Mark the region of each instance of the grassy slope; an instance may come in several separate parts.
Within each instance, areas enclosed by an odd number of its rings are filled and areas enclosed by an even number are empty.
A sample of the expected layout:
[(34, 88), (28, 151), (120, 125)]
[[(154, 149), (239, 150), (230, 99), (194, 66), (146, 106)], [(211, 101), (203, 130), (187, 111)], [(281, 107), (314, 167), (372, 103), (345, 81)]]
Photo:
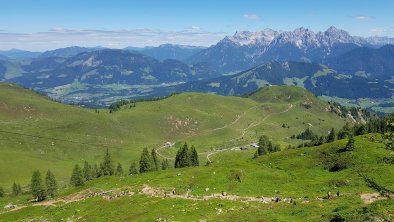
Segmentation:
[[(82, 187), (65, 190), (63, 195), (93, 187), (104, 189), (129, 186), (135, 191), (140, 190), (144, 184), (168, 190), (175, 186), (177, 192), (184, 193), (189, 188), (193, 189), (190, 194), (199, 196), (225, 191), (229, 194), (237, 194), (241, 196), (276, 196), (297, 198), (302, 197), (308, 197), (309, 203), (298, 201), (296, 206), (282, 203), (277, 204), (245, 203), (238, 201), (214, 200), (196, 202), (189, 200), (155, 198), (146, 196), (141, 194), (129, 197), (124, 197), (110, 201), (104, 200), (100, 197), (90, 198), (80, 202), (65, 204), (61, 204), (57, 207), (29, 207), (21, 210), (0, 215), (0, 221), (13, 221), (37, 218), (47, 219), (56, 221), (68, 218), (91, 221), (152, 221), (160, 218), (175, 221), (197, 221), (201, 219), (212, 221), (328, 221), (336, 215), (340, 215), (350, 221), (360, 221), (370, 218), (391, 220), (394, 215), (394, 201), (390, 200), (379, 201), (369, 205), (362, 202), (359, 194), (375, 192), (367, 187), (358, 173), (364, 173), (389, 189), (393, 190), (392, 176), (394, 171), (391, 165), (382, 163), (378, 160), (390, 153), (381, 143), (373, 142), (372, 137), (379, 139), (379, 135), (356, 136), (355, 150), (350, 152), (352, 164), (346, 169), (338, 172), (330, 172), (324, 167), (322, 153), (335, 153), (345, 145), (346, 141), (338, 141), (317, 147), (288, 150), (253, 159), (253, 151), (230, 151), (219, 154), (213, 157), (214, 161), (212, 165), (193, 168), (179, 169), (149, 173), (128, 177), (119, 177), (101, 178)], [(328, 191), (335, 193), (338, 189), (342, 193), (341, 197), (328, 200), (318, 200), (315, 198), (325, 196)], [(232, 181), (228, 177), (235, 171), (243, 171), (242, 183)], [(1, 202), (5, 204), (13, 199), (6, 199)], [(26, 204), (21, 196), (19, 204)], [(217, 208), (223, 209), (222, 213), (218, 214)], [(210, 188), (209, 192), (204, 190)], [(14, 198), (14, 203), (18, 203)]]
[[(92, 110), (55, 103), (40, 95), (8, 84), (0, 84), (0, 122), (1, 130), (44, 137), (40, 138), (0, 132), (0, 184), (8, 189), (14, 181), (26, 186), (33, 170), (38, 169), (45, 171), (50, 168), (59, 179), (61, 184), (67, 183), (73, 164), (86, 160), (98, 163), (102, 157), (104, 149), (109, 148), (115, 159), (123, 164), (126, 170), (131, 161), (138, 160), (140, 152), (143, 147), (155, 148), (161, 146), (167, 141), (178, 142), (177, 145), (186, 141), (196, 146), (200, 153), (212, 149), (247, 144), (256, 140), (260, 135), (265, 134), (284, 145), (297, 143), (297, 140), (290, 140), (288, 136), (301, 132), (311, 123), (313, 131), (324, 134), (332, 127), (338, 128), (343, 125), (343, 120), (325, 111), (324, 104), (308, 93), (302, 97), (298, 96), (289, 101), (285, 99), (260, 99), (257, 93), (250, 98), (228, 97), (197, 93), (186, 93), (173, 96), (167, 99), (151, 102), (139, 102), (135, 108), (126, 108), (110, 115), (107, 110)], [(287, 87), (272, 87), (266, 91), (260, 93), (274, 95), (281, 92)], [(305, 94), (304, 90), (295, 87), (290, 90), (291, 95)], [(314, 102), (311, 109), (306, 109), (302, 104), (306, 100)], [(175, 153), (176, 147), (163, 151), (170, 156)], [(284, 123), (290, 125), (290, 129), (285, 129), (280, 126)]]

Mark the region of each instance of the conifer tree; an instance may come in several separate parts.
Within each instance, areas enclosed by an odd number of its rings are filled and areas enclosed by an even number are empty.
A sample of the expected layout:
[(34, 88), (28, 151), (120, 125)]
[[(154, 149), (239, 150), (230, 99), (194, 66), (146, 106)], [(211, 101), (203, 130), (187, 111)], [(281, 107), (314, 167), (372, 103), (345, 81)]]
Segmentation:
[(153, 164), (153, 168), (154, 170), (158, 170), (159, 168), (159, 164), (156, 151), (155, 149), (152, 149), (151, 153)]
[(280, 145), (278, 144), (274, 144), (273, 147), (272, 152), (278, 152), (282, 149), (280, 149)]
[(114, 174), (114, 167), (112, 159), (109, 153), (108, 149), (107, 148), (105, 154), (104, 159), (102, 165), (102, 175), (105, 176), (109, 175), (109, 176)]
[(37, 201), (41, 201), (44, 200), (46, 196), (45, 191), (44, 185), (41, 178), (41, 174), (40, 171), (36, 170), (35, 172), (34, 170), (31, 180), (31, 184), (30, 184), (33, 197), (37, 199)]
[(0, 186), (0, 197), (4, 197), (5, 193), (4, 188)]
[(359, 125), (358, 127), (356, 127), (355, 131), (355, 135), (362, 135), (367, 133), (367, 130), (364, 124)]
[(261, 136), (259, 139), (258, 144), (257, 155), (259, 156), (267, 154), (268, 150), (267, 149), (269, 141), (268, 137), (266, 136)]
[(91, 166), (91, 178), (92, 180), (96, 178), (98, 178), (98, 169), (97, 164), (94, 164), (92, 168)]
[(47, 195), (53, 198), (55, 195), (56, 197), (57, 189), (58, 189), (56, 180), (54, 175), (49, 169), (46, 174), (45, 183), (46, 181), (46, 187)]
[(351, 135), (351, 131), (352, 129), (349, 123), (347, 121), (346, 123), (338, 133), (337, 137), (339, 137), (336, 139), (344, 139), (349, 136), (350, 133)]
[(131, 175), (138, 174), (138, 170), (136, 162), (132, 162), (129, 168), (129, 175)]
[(12, 188), (12, 195), (17, 196), (21, 194), (22, 194), (22, 190), (20, 184), (16, 184), (14, 181)]
[(23, 194), (23, 192), (22, 188), (20, 184), (17, 184), (18, 189), (17, 187), (18, 191), (18, 193), (21, 194)]
[(198, 154), (194, 146), (191, 147), (190, 156), (191, 162), (191, 166), (199, 166), (199, 163)]
[(320, 136), (318, 140), (318, 144), (316, 145), (319, 145), (323, 144), (325, 140), (324, 136)]
[(187, 143), (185, 143), (178, 151), (176, 156), (175, 163), (175, 168), (180, 168), (187, 167), (191, 166), (191, 162), (190, 153)]
[(169, 161), (166, 159), (162, 162), (161, 168), (162, 170), (166, 170), (169, 169), (170, 165)]
[(17, 196), (19, 194), (18, 191), (17, 185), (14, 181), (12, 188), (12, 194), (13, 196)]
[(141, 154), (140, 161), (140, 173), (142, 173), (146, 172), (151, 171), (153, 167), (152, 165), (153, 161), (152, 162), (151, 157), (147, 148), (144, 148)]
[(72, 175), (70, 180), (70, 184), (74, 186), (80, 186), (84, 185), (84, 181), (82, 172), (78, 164), (76, 164), (73, 170)]
[(100, 163), (99, 169), (98, 173), (99, 171), (99, 177), (105, 176), (104, 175), (104, 171), (105, 171), (103, 163)]
[(121, 164), (119, 163), (118, 163), (115, 174), (117, 176), (123, 176), (124, 174), (123, 168)]
[(91, 166), (86, 160), (84, 163), (84, 167), (82, 171), (83, 171), (84, 180), (87, 181), (92, 180), (94, 178), (93, 175), (92, 171), (93, 171), (92, 167)]
[(355, 140), (352, 134), (349, 134), (348, 139), (348, 141), (345, 148), (346, 151), (353, 151), (354, 149), (354, 144)]
[(268, 141), (267, 147), (267, 151), (270, 153), (274, 151), (274, 149), (273, 145), (271, 141)]
[(327, 138), (327, 143), (330, 143), (335, 141), (336, 139), (336, 134), (334, 128), (332, 128)]

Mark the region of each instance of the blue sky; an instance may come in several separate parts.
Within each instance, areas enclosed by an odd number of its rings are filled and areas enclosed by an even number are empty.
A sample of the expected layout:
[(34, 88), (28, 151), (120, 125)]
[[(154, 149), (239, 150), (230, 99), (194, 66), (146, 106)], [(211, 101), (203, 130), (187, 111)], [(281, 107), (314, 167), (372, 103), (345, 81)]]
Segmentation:
[(0, 0), (0, 49), (21, 48), (39, 51), (72, 45), (91, 46), (101, 45), (106, 47), (121, 48), (128, 45), (134, 46), (157, 45), (168, 42), (173, 43), (209, 46), (215, 43), (226, 35), (231, 35), (238, 30), (258, 31), (268, 27), (277, 30), (293, 30), (301, 25), (314, 31), (323, 31), (332, 25), (348, 31), (353, 35), (366, 36), (376, 35), (387, 36), (394, 36), (394, 17), (392, 12), (394, 7), (394, 1), (388, 0), (280, 0), (265, 1), (245, 0), (241, 1), (235, 0), (228, 1), (216, 0), (142, 0), (138, 1), (130, 0), (36, 0)]

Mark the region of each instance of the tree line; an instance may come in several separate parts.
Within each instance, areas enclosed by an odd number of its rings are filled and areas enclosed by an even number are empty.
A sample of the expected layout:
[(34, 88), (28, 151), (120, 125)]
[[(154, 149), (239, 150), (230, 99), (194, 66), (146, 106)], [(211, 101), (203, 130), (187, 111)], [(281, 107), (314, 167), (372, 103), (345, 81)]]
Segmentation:
[[(344, 139), (348, 138), (349, 141), (353, 141), (355, 136), (362, 135), (370, 133), (381, 133), (383, 136), (383, 138), (393, 134), (394, 130), (394, 115), (390, 115), (384, 118), (371, 119), (367, 122), (363, 124), (356, 124), (352, 125), (347, 123), (337, 132), (333, 127), (327, 136), (318, 136), (313, 133), (309, 128), (299, 135), (299, 138), (302, 139), (309, 138), (311, 141), (299, 144), (297, 148), (304, 147), (308, 147), (321, 145), (321, 144), (334, 142), (336, 140)], [(309, 135), (314, 135), (311, 137), (307, 136)]]
[(165, 99), (177, 94), (180, 94), (175, 92), (167, 96), (158, 97), (150, 98), (142, 98), (130, 100), (123, 100), (117, 101), (111, 104), (110, 104), (109, 108), (110, 112), (111, 113), (115, 112), (119, 110), (124, 106), (126, 105), (130, 105), (129, 108), (131, 108), (136, 107), (136, 103), (139, 102), (153, 101), (157, 101)]
[(277, 152), (281, 150), (279, 144), (273, 144), (267, 136), (264, 135), (260, 137), (258, 143), (258, 147), (256, 152), (254, 156), (255, 158), (259, 156), (265, 155), (269, 153)]
[[(98, 164), (91, 165), (89, 162), (85, 161), (82, 168), (77, 163), (73, 168), (70, 179), (70, 185), (75, 186), (82, 186), (87, 182), (103, 176), (124, 176), (125, 174), (123, 167), (119, 162), (116, 166), (108, 149), (106, 149), (102, 162)], [(30, 191), (33, 197), (37, 201), (41, 201), (46, 199), (55, 197), (57, 193), (58, 187), (56, 179), (53, 173), (49, 170), (48, 170), (44, 179), (43, 179), (39, 170), (35, 170), (31, 176)], [(155, 149), (149, 150), (145, 147), (140, 154), (139, 167), (134, 160), (130, 165), (128, 171), (128, 175), (133, 175), (152, 171), (163, 170), (168, 170), (171, 166), (169, 159), (160, 160)], [(190, 150), (186, 142), (178, 151), (175, 160), (174, 168), (178, 168), (195, 166), (199, 166), (198, 153), (193, 145)], [(20, 195), (24, 193), (20, 184), (14, 183), (12, 187), (12, 195)], [(0, 187), (0, 197), (5, 196), (5, 191), (3, 187)]]
[[(83, 168), (80, 168), (78, 164), (75, 165), (70, 179), (70, 184), (74, 186), (82, 186), (87, 181), (104, 176), (123, 176), (125, 175), (123, 167), (119, 162), (116, 167), (116, 169), (111, 156), (107, 148), (103, 160), (99, 165), (96, 164), (92, 166), (86, 160)], [(171, 165), (169, 159), (160, 160), (157, 155), (156, 149), (148, 150), (148, 148), (144, 148), (141, 153), (139, 161), (139, 167), (135, 161), (130, 164), (128, 171), (128, 175), (135, 175), (135, 174), (161, 170), (165, 170), (169, 169)], [(199, 165), (198, 154), (194, 146), (192, 146), (190, 150), (186, 142), (178, 151), (175, 160), (174, 168), (179, 168)]]

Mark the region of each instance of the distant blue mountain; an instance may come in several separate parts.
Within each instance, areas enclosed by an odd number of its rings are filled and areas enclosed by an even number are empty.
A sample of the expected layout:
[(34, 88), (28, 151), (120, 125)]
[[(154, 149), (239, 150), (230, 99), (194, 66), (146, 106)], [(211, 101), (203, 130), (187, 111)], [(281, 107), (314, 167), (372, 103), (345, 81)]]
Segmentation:
[(103, 49), (103, 47), (88, 47), (70, 46), (72, 47), (61, 48), (53, 50), (46, 51), (41, 54), (40, 56), (41, 58), (56, 57), (61, 57), (65, 58), (74, 56), (80, 53), (86, 52), (90, 52), (98, 50)]
[(133, 51), (137, 51), (141, 53), (152, 57), (159, 60), (173, 59), (182, 61), (194, 55), (204, 49), (206, 48), (204, 47), (196, 46), (180, 45), (168, 44), (164, 44), (156, 47), (143, 47), (145, 48), (130, 47), (124, 48), (127, 50)]
[(14, 49), (10, 49), (12, 50), (0, 51), (0, 59), (23, 59), (32, 58), (36, 58), (41, 55), (41, 52), (33, 52), (24, 50)]
[(44, 89), (57, 87), (77, 82), (83, 84), (97, 85), (116, 84), (143, 85), (195, 81), (196, 80), (217, 77), (219, 74), (212, 71), (203, 65), (189, 65), (177, 60), (169, 60), (160, 61), (140, 53), (132, 52), (124, 50), (108, 49), (104, 49), (87, 52), (82, 52), (74, 56), (68, 58), (54, 57), (41, 57), (32, 61), (29, 65), (22, 65), (21, 68), (26, 72), (21, 76), (7, 80), (18, 83), (27, 87)]

